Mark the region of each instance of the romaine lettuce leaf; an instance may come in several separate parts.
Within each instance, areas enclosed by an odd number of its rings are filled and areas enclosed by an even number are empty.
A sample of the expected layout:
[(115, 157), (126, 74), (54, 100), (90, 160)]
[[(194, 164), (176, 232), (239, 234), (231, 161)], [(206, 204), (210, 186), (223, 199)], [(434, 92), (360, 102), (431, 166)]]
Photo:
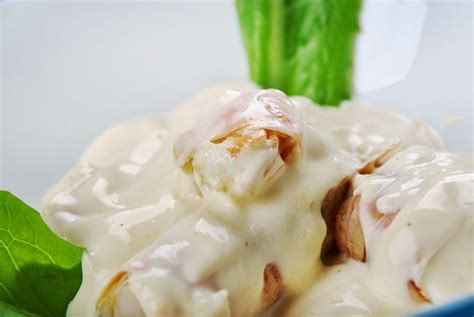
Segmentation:
[(35, 315), (52, 317), (57, 316), (64, 316), (68, 305), (77, 292), (82, 280), (81, 261), (83, 249), (75, 246), (61, 239), (54, 234), (43, 221), (39, 213), (8, 192), (0, 190), (0, 303), (0, 316), (8, 316)]
[(343, 100), (351, 98), (354, 39), (359, 29), (358, 18), (362, 0), (236, 0), (241, 29), (249, 64), (251, 79), (264, 88), (278, 88), (290, 95), (303, 95), (322, 105), (337, 105)]

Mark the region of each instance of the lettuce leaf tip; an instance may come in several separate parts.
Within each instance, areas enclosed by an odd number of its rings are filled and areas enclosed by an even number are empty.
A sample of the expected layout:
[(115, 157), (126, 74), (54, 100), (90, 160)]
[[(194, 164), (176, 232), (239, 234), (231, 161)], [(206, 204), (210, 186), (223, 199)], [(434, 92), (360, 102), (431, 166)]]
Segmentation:
[(65, 315), (67, 307), (79, 288), (82, 280), (81, 259), (84, 250), (69, 243), (56, 236), (43, 221), (38, 212), (7, 191), (0, 191), (0, 316), (45, 316), (52, 317)]

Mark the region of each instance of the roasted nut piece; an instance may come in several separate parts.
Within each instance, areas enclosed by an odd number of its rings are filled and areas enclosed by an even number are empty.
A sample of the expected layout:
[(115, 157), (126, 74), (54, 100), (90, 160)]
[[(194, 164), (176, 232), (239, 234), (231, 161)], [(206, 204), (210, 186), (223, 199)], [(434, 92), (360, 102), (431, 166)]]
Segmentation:
[[(353, 196), (345, 200), (342, 204), (338, 204), (339, 210), (335, 212), (328, 211), (329, 207), (322, 206), (323, 217), (328, 225), (328, 234), (325, 240), (325, 245), (323, 245), (323, 251), (327, 251), (328, 245), (331, 238), (330, 225), (331, 217), (335, 217), (335, 238), (338, 249), (343, 253), (359, 261), (366, 262), (367, 258), (364, 237), (359, 217), (359, 208), (360, 196)], [(383, 165), (394, 153), (399, 144), (395, 143), (371, 160), (366, 162), (358, 171), (361, 174), (372, 174), (375, 170)], [(395, 216), (395, 214), (386, 215), (378, 212), (374, 204), (371, 211), (371, 216), (385, 228), (389, 225)], [(343, 194), (344, 187), (340, 191), (338, 198)], [(343, 180), (338, 186), (344, 186)], [(330, 190), (327, 196), (330, 194), (335, 195)], [(346, 188), (346, 196), (348, 190)]]
[(99, 316), (104, 317), (113, 317), (115, 314), (115, 309), (119, 295), (123, 287), (127, 283), (128, 277), (128, 273), (123, 271), (116, 273), (106, 286), (101, 293), (97, 302), (97, 311), (99, 312)]
[(322, 202), (321, 206), (321, 210), (322, 216), (326, 224), (327, 230), (326, 236), (324, 240), (321, 252), (321, 257), (323, 257), (334, 247), (335, 243), (335, 230), (336, 218), (337, 214), (340, 209), (343, 202), (347, 198), (351, 191), (351, 182), (349, 177), (345, 177), (334, 187), (329, 190), (325, 196)]
[(432, 303), (430, 298), (424, 292), (420, 287), (416, 285), (416, 284), (413, 280), (409, 280), (407, 283), (408, 290), (410, 295), (412, 299), (420, 303)]
[(399, 145), (399, 143), (394, 143), (387, 148), (382, 152), (372, 159), (364, 163), (357, 171), (361, 174), (370, 174), (374, 172), (374, 170), (382, 166), (391, 156), (395, 154), (395, 151)]
[[(122, 316), (134, 312), (131, 308), (139, 309), (140, 305), (134, 296), (130, 291), (129, 286), (129, 280), (130, 276), (128, 272), (121, 271), (114, 275), (102, 291), (96, 304), (98, 315), (104, 317)], [(261, 296), (261, 304), (259, 312), (265, 311), (278, 301), (283, 293), (283, 287), (282, 278), (277, 265), (273, 263), (270, 263), (265, 266), (263, 273), (263, 286)], [(160, 308), (160, 316), (166, 316), (170, 317), (180, 315), (187, 316), (189, 315), (181, 311), (180, 307), (168, 301), (166, 306)], [(142, 311), (135, 313), (142, 316)]]
[(155, 316), (160, 317), (195, 316), (195, 312), (199, 312), (201, 316), (230, 316), (230, 311), (228, 306), (226, 290), (217, 291), (204, 285), (190, 285), (171, 272), (155, 267), (155, 272), (166, 273), (159, 278), (150, 271), (141, 273), (120, 271), (114, 276), (103, 290), (96, 303), (96, 315), (102, 317), (129, 316)]
[(338, 249), (342, 252), (358, 261), (366, 262), (366, 252), (364, 236), (359, 218), (359, 205), (360, 197), (359, 195), (353, 196), (345, 200), (340, 209), (336, 217), (335, 232), (335, 238)]
[(378, 157), (366, 162), (363, 166), (358, 169), (358, 172), (361, 174), (371, 174), (374, 170), (382, 165), (382, 164)]
[(276, 265), (272, 263), (267, 264), (264, 270), (264, 284), (262, 294), (262, 312), (268, 308), (277, 301), (280, 297), (283, 291), (282, 281), (281, 276), (278, 269)]

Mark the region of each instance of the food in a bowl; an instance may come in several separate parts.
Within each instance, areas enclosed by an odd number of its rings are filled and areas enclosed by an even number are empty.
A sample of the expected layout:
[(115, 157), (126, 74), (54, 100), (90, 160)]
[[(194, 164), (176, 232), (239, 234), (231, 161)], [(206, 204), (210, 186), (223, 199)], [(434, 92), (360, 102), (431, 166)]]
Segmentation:
[(68, 312), (72, 316), (233, 316), (337, 314), (358, 313), (372, 314), (399, 313), (437, 304), (472, 290), (472, 246), (473, 173), (472, 158), (446, 152), (439, 137), (422, 122), (348, 103), (339, 108), (320, 108), (305, 97), (288, 97), (278, 90), (262, 90), (245, 87), (237, 90), (217, 87), (205, 91), (176, 109), (159, 117), (132, 120), (112, 128), (95, 141), (68, 175), (50, 190), (44, 200), (42, 215), (56, 233), (74, 243), (88, 248), (83, 259), (84, 281)]

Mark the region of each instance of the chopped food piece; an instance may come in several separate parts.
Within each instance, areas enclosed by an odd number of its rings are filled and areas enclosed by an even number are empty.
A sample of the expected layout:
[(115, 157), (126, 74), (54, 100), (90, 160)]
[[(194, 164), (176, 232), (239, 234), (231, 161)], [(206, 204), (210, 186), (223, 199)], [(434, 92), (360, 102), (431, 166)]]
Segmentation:
[(323, 199), (321, 207), (321, 213), (327, 227), (327, 231), (325, 239), (323, 243), (321, 254), (323, 258), (335, 245), (335, 234), (336, 218), (339, 211), (345, 199), (350, 195), (351, 187), (351, 177), (345, 177), (334, 187), (330, 189)]
[(266, 265), (263, 276), (264, 278), (264, 283), (262, 295), (262, 311), (264, 311), (277, 301), (280, 297), (283, 291), (281, 275), (280, 274), (277, 266), (271, 263)]
[(423, 291), (419, 286), (417, 286), (413, 280), (409, 280), (407, 283), (407, 286), (411, 297), (416, 301), (422, 303), (431, 303), (431, 301), (430, 299)]
[(398, 146), (399, 146), (398, 142), (390, 146), (385, 150), (373, 158), (364, 163), (364, 165), (357, 170), (361, 174), (370, 174), (377, 168), (383, 165), (383, 164), (389, 157), (395, 153)]
[(349, 198), (343, 203), (336, 217), (336, 222), (335, 229), (336, 233), (335, 236), (338, 248), (342, 252), (356, 260), (366, 262), (366, 250), (364, 237), (359, 218), (359, 208), (360, 196), (357, 195)]
[(245, 92), (228, 92), (219, 106), (219, 111), (179, 137), (174, 146), (174, 152), (179, 165), (185, 169), (193, 171), (198, 186), (203, 190), (209, 187), (215, 190), (231, 193), (236, 196), (255, 196), (266, 192), (271, 186), (283, 173), (288, 165), (293, 164), (301, 158), (302, 152), (301, 148), (303, 126), (297, 115), (296, 108), (284, 94), (275, 90), (263, 91), (255, 90)]

